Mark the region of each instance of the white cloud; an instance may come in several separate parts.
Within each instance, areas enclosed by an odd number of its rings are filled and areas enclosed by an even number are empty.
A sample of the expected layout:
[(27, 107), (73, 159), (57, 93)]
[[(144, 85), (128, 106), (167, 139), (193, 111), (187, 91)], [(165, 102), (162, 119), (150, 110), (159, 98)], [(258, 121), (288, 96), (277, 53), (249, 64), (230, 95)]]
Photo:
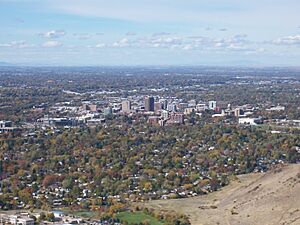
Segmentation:
[[(221, 52), (239, 52), (247, 54), (261, 53), (265, 51), (263, 43), (253, 42), (247, 39), (247, 35), (235, 35), (231, 37), (221, 38), (215, 38), (204, 36), (187, 36), (171, 35), (173, 34), (158, 36), (154, 36), (151, 34), (143, 37), (137, 36), (126, 36), (117, 41), (109, 42), (87, 43), (86, 48), (91, 49), (104, 49), (102, 48), (109, 49), (125, 48), (132, 49), (167, 49), (174, 50), (172, 49), (188, 51), (210, 52), (214, 53)], [(49, 47), (47, 48), (63, 46), (61, 42), (56, 41), (48, 41), (43, 44), (42, 47)], [(74, 46), (72, 48), (78, 48), (81, 46)]]
[(188, 44), (184, 45), (182, 49), (185, 50), (191, 50), (195, 49), (193, 45), (191, 44)]
[(244, 52), (255, 51), (255, 49), (251, 48), (250, 47), (238, 44), (229, 44), (231, 45), (227, 46), (227, 50), (234, 51), (242, 51)]
[(147, 43), (150, 47), (161, 48), (169, 48), (173, 49), (181, 46), (183, 41), (182, 38), (178, 37), (167, 37), (163, 36), (161, 37), (157, 37), (150, 39), (148, 43)]
[(300, 35), (293, 35), (295, 36), (291, 36), (283, 37), (273, 41), (274, 44), (283, 45), (300, 45)]
[(59, 47), (62, 46), (62, 43), (61, 43), (57, 41), (48, 41), (42, 44), (42, 47), (49, 48)]
[(239, 51), (242, 52), (253, 51), (262, 46), (253, 46), (256, 44), (246, 39), (247, 35), (237, 35), (227, 38), (215, 39), (210, 37), (200, 36), (189, 36), (187, 37), (175, 35), (167, 35), (157, 36), (149, 35), (151, 36), (128, 38), (126, 37), (112, 43), (100, 43), (94, 46), (97, 48), (130, 48), (134, 49), (141, 48), (152, 48), (169, 49), (194, 50), (217, 51), (230, 51), (235, 52)]
[(7, 43), (2, 43), (1, 45), (0, 43), (0, 47), (11, 47), (11, 44)]
[(34, 47), (34, 45), (33, 44), (29, 44), (25, 41), (21, 40), (23, 41), (14, 41), (7, 43), (0, 44), (0, 47), (18, 48), (25, 48)]
[(131, 46), (132, 43), (129, 43), (129, 39), (125, 38), (121, 39), (120, 41), (114, 42), (112, 46), (115, 47), (127, 47)]
[(183, 44), (183, 40), (181, 37), (175, 36), (149, 36), (147, 37), (141, 37), (129, 38), (125, 37), (119, 40), (112, 43), (100, 43), (95, 46), (95, 47), (100, 48), (106, 47), (117, 48), (166, 48), (173, 49), (179, 47)]
[(43, 33), (39, 33), (39, 35), (45, 38), (51, 38), (51, 39), (55, 38), (59, 38), (67, 34), (66, 33), (64, 30), (53, 30)]
[(246, 51), (253, 48), (250, 48), (249, 45), (253, 43), (246, 39), (247, 35), (235, 35), (235, 36), (228, 38), (216, 39), (212, 39), (211, 42), (213, 48), (226, 50), (233, 51)]
[(108, 46), (104, 43), (98, 43), (96, 46), (96, 48), (104, 48)]
[(214, 43), (214, 47), (218, 48), (222, 48), (227, 46), (227, 44), (223, 41), (218, 41)]

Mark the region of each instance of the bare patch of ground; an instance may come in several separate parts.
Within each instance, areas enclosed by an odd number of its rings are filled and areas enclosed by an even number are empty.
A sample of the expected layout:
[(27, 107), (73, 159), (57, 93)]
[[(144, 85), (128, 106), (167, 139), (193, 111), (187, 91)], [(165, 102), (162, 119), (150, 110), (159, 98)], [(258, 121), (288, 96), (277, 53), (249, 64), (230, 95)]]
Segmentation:
[(300, 224), (300, 164), (278, 166), (264, 174), (251, 174), (238, 176), (238, 180), (233, 182), (229, 185), (221, 190), (207, 195), (184, 199), (166, 200), (157, 200), (144, 203), (146, 207), (162, 211), (174, 211), (188, 215), (192, 225), (214, 225), (218, 224), (237, 225), (293, 225)]

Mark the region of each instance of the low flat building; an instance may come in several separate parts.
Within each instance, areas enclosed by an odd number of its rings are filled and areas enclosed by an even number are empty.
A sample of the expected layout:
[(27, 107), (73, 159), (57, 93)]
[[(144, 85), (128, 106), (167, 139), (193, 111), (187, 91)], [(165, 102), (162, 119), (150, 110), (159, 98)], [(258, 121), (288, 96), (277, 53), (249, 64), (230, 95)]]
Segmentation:
[(269, 111), (284, 111), (285, 109), (285, 107), (283, 106), (278, 106), (280, 105), (273, 107), (272, 107), (266, 110)]
[(239, 124), (250, 125), (254, 125), (254, 126), (262, 123), (263, 122), (261, 118), (239, 118)]
[(10, 121), (0, 121), (0, 133), (9, 133), (17, 131), (21, 131), (21, 128), (15, 127), (12, 126), (12, 122)]
[(184, 114), (180, 113), (171, 113), (170, 116), (169, 121), (168, 119), (167, 124), (183, 124), (184, 122)]
[(159, 117), (157, 116), (149, 116), (149, 117), (147, 122), (152, 125), (154, 125), (158, 124)]
[(34, 225), (35, 223), (34, 219), (31, 218), (26, 216), (16, 215), (11, 215), (1, 214), (0, 217), (0, 224), (5, 224), (22, 225)]
[(10, 121), (0, 121), (0, 128), (3, 128), (12, 127), (12, 122)]
[(195, 112), (195, 109), (193, 108), (185, 108), (184, 111), (184, 115), (189, 115)]

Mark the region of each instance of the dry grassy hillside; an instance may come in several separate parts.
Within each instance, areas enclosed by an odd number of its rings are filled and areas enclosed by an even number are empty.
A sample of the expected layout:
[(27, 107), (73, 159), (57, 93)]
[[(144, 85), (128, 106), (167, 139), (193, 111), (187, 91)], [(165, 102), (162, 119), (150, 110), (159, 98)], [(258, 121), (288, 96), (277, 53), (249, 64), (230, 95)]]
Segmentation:
[(277, 225), (300, 224), (300, 164), (286, 165), (277, 167), (264, 174), (251, 174), (239, 176), (237, 181), (233, 182), (228, 186), (217, 192), (202, 196), (187, 199), (167, 200), (159, 200), (146, 203), (145, 206), (161, 210), (172, 210), (183, 213), (189, 216), (193, 225), (214, 225), (218, 224), (245, 225)]

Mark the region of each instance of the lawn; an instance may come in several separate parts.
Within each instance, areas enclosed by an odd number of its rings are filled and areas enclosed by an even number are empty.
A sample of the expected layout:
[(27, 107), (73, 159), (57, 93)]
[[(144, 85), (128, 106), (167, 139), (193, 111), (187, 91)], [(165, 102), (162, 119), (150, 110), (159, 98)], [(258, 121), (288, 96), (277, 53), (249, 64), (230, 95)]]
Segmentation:
[(79, 217), (88, 218), (97, 218), (99, 216), (97, 212), (93, 211), (75, 211), (65, 210), (66, 213), (74, 215)]
[(163, 225), (163, 223), (155, 218), (142, 212), (122, 212), (117, 215), (117, 216), (121, 221), (125, 221), (129, 223), (129, 224), (133, 224), (142, 222), (146, 220), (150, 222), (150, 225)]

